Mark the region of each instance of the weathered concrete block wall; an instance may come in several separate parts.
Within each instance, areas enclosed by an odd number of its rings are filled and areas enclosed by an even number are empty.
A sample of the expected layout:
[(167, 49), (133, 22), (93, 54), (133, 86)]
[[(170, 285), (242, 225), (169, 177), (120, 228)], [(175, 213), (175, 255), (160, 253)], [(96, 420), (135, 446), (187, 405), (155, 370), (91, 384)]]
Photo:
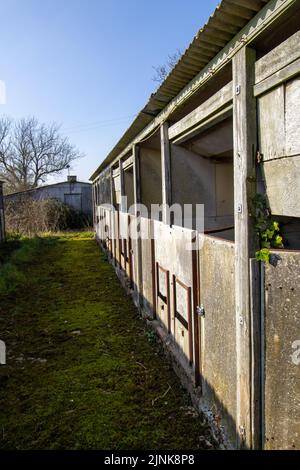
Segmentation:
[(192, 314), (193, 310), (193, 266), (191, 245), (194, 234), (192, 230), (174, 226), (170, 227), (158, 221), (154, 221), (155, 253), (155, 260), (157, 268), (156, 273), (156, 281), (159, 287), (159, 294), (157, 291), (157, 316), (165, 327), (170, 333), (174, 339), (178, 349), (179, 356), (182, 360), (182, 365), (188, 368), (188, 363), (194, 368), (195, 348), (193, 318)]
[(121, 199), (121, 187), (120, 176), (119, 174), (115, 176), (114, 175), (112, 184), (113, 186), (113, 203), (115, 207), (118, 207), (120, 205)]
[(300, 449), (300, 314), (300, 252), (287, 252), (282, 251), (275, 253), (280, 257), (277, 266), (265, 265), (265, 291), (264, 348), (265, 352), (264, 375), (264, 440), (266, 449)]
[(236, 368), (236, 346), (235, 339), (236, 331), (235, 308), (234, 261), (234, 243), (207, 236), (200, 235), (200, 243), (201, 247), (199, 253), (199, 276), (200, 298), (205, 310), (205, 317), (201, 319), (201, 335), (202, 339), (201, 352), (201, 372), (203, 379), (203, 401), (207, 408), (212, 411), (215, 420), (222, 426), (226, 428), (227, 439), (234, 444), (236, 437), (236, 385), (237, 381)]
[[(141, 266), (141, 289), (138, 293), (138, 269), (139, 246), (135, 236), (135, 217), (121, 212), (113, 212), (100, 206), (97, 209), (100, 223), (96, 225), (97, 237), (108, 249), (117, 263), (119, 275), (121, 270), (131, 282), (132, 292), (135, 303), (141, 306), (143, 313), (150, 318), (156, 317), (168, 335), (168, 341), (175, 346), (176, 361), (193, 383), (196, 371), (200, 363), (201, 407), (209, 412), (219, 430), (226, 429), (227, 442), (234, 447), (236, 436), (236, 378), (237, 370), (235, 337), (236, 333), (235, 313), (234, 260), (234, 243), (201, 234), (181, 227), (171, 226), (146, 218), (141, 218), (141, 242), (140, 246)], [(195, 312), (194, 306), (198, 301), (205, 307), (205, 317), (200, 319)], [(199, 239), (198, 266), (197, 259), (191, 249), (194, 238)], [(120, 235), (121, 242), (109, 243), (109, 238), (115, 229), (115, 236)], [(195, 279), (201, 296), (198, 300), (194, 287)], [(123, 252), (127, 245), (127, 261)], [(139, 292), (141, 304), (137, 302)], [(131, 257), (128, 250), (131, 246)], [(122, 253), (118, 252), (120, 245)]]
[(154, 306), (153, 292), (154, 286), (155, 266), (153, 262), (154, 256), (153, 249), (154, 247), (153, 242), (151, 239), (153, 231), (153, 221), (150, 219), (141, 217), (141, 253), (142, 275), (142, 307), (147, 317), (153, 318)]
[(217, 163), (214, 159), (205, 158), (183, 147), (172, 144), (171, 149), (172, 181), (172, 203), (185, 204), (205, 204), (205, 229), (211, 229), (233, 224), (233, 167), (232, 162), (224, 161), (220, 159)]
[(127, 198), (127, 206), (128, 210), (134, 203), (134, 194), (133, 175), (133, 167), (126, 169), (126, 171), (124, 171), (124, 187), (125, 195)]
[(160, 151), (154, 149), (146, 148), (140, 148), (140, 177), (141, 199), (141, 203), (145, 205), (150, 212), (151, 204), (162, 204), (162, 187), (161, 158)]
[(110, 168), (108, 168), (103, 171), (100, 176), (98, 183), (98, 204), (110, 204), (111, 200), (111, 183), (110, 172)]

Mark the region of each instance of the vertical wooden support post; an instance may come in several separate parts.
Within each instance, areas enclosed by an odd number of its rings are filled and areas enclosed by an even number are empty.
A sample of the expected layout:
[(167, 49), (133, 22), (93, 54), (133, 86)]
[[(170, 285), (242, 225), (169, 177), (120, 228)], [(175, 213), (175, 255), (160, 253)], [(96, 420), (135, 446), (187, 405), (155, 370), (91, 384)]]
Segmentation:
[[(139, 149), (138, 145), (134, 145), (133, 148), (133, 176), (134, 182), (133, 180), (134, 188), (134, 203), (136, 204), (140, 204), (141, 200), (140, 185), (140, 166), (139, 153)], [(136, 216), (136, 211), (135, 214)]]
[(254, 75), (254, 68), (256, 55), (254, 50), (245, 46), (233, 57), (233, 123), (234, 145), (234, 196), (235, 218), (235, 289), (236, 311), (236, 337), (237, 359), (237, 447), (242, 448), (252, 448), (251, 409), (251, 365), (252, 361), (251, 354), (251, 305), (250, 298), (250, 259), (255, 255), (255, 239), (253, 223), (251, 216), (251, 202), (256, 190), (255, 165), (257, 139), (256, 122), (256, 101), (253, 95)]
[[(137, 205), (141, 203), (140, 184), (140, 171), (139, 148), (136, 144), (133, 147), (133, 174), (134, 196), (134, 201), (135, 207), (134, 214), (136, 218), (140, 218), (140, 214)], [(135, 287), (137, 298), (138, 306), (141, 307), (142, 303), (142, 248), (140, 232), (139, 231), (136, 238), (137, 247), (136, 254), (136, 283)], [(138, 232), (140, 229), (140, 224), (135, 226)]]
[(113, 242), (112, 240), (113, 252), (113, 260), (115, 266), (116, 264), (116, 249), (117, 243), (116, 234), (117, 230), (116, 225), (116, 221), (114, 207), (114, 186), (113, 173), (113, 169), (111, 165), (110, 170), (110, 203), (111, 207), (112, 227), (112, 234)]
[(114, 186), (113, 173), (113, 169), (111, 165), (110, 170), (110, 203), (113, 208), (114, 205)]
[(166, 207), (171, 205), (171, 168), (170, 147), (168, 133), (168, 123), (164, 122), (161, 126), (160, 130), (161, 144), (161, 155), (162, 177), (162, 198), (163, 210), (162, 219), (165, 224), (169, 224), (172, 222), (168, 218), (169, 211)]
[[(123, 197), (125, 193), (125, 186), (123, 168), (123, 163), (121, 159), (119, 161), (119, 167), (120, 187), (120, 196), (119, 215), (118, 219), (119, 227), (119, 264), (121, 269), (122, 267), (122, 252), (125, 252), (124, 245), (124, 241), (121, 235), (121, 214), (124, 210), (124, 204)], [(126, 269), (126, 263), (124, 263), (125, 267), (124, 269)]]
[(194, 360), (195, 366), (195, 387), (201, 387), (202, 392), (201, 373), (201, 332), (201, 320), (198, 315), (197, 310), (197, 306), (200, 305), (200, 264), (199, 255), (198, 240), (198, 236), (195, 231), (192, 238), (192, 242), (195, 246), (192, 252), (192, 265), (193, 287), (193, 320), (194, 342), (194, 346), (195, 350), (194, 354), (195, 358)]
[(149, 235), (151, 242), (151, 261), (152, 283), (152, 301), (153, 319), (157, 319), (157, 305), (156, 286), (156, 271), (155, 252), (155, 248), (154, 227), (154, 221), (150, 219), (149, 220)]
[[(92, 187), (92, 199), (93, 217), (93, 224), (95, 231), (96, 229), (96, 208), (95, 189), (96, 185), (94, 181), (93, 180)], [(0, 185), (1, 187), (1, 182), (0, 181)], [(0, 189), (0, 194), (1, 192), (1, 188)], [(1, 194), (0, 197), (1, 199)]]
[(123, 163), (121, 159), (119, 161), (119, 166), (120, 184), (120, 210), (121, 212), (125, 212), (126, 209), (124, 203), (125, 189), (125, 182), (123, 168)]

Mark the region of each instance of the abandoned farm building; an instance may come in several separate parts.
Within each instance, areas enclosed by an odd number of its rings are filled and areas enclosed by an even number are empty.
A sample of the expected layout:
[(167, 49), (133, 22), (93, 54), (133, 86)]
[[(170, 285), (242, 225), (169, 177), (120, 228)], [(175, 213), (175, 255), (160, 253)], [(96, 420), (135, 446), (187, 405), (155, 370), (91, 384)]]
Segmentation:
[(92, 187), (91, 183), (77, 181), (77, 176), (68, 176), (68, 181), (60, 182), (35, 188), (30, 190), (17, 192), (4, 196), (5, 202), (22, 200), (29, 198), (36, 200), (55, 199), (78, 211), (90, 216), (92, 215)]
[[(157, 90), (116, 145), (92, 175), (95, 227), (97, 239), (110, 258), (123, 285), (129, 290), (138, 309), (160, 336), (182, 380), (226, 446), (235, 448), (300, 449), (300, 365), (298, 360), (300, 339), (300, 300), (299, 296), (300, 256), (300, 0), (223, 0), (208, 21), (200, 30), (177, 64)], [(166, 205), (204, 204), (204, 228), (199, 230), (195, 213), (191, 214), (188, 226), (182, 219), (169, 217)], [(162, 206), (157, 215), (140, 213), (135, 203), (150, 208), (154, 203)], [(194, 250), (187, 249), (187, 242), (193, 242)], [(137, 235), (137, 218), (141, 229)]]

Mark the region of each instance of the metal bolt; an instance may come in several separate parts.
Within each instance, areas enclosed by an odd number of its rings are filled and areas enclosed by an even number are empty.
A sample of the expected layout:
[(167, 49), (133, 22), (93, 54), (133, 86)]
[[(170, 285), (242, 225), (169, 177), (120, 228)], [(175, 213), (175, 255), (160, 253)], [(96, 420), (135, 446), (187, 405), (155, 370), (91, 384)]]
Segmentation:
[(238, 204), (237, 208), (237, 212), (240, 213), (242, 213), (242, 204)]
[(196, 307), (197, 314), (201, 317), (205, 317), (205, 310), (203, 305), (199, 306)]
[(241, 316), (240, 315), (239, 320), (240, 325), (243, 325), (244, 321), (243, 317)]
[(239, 85), (237, 85), (236, 88), (236, 95), (239, 95), (241, 90), (241, 86)]

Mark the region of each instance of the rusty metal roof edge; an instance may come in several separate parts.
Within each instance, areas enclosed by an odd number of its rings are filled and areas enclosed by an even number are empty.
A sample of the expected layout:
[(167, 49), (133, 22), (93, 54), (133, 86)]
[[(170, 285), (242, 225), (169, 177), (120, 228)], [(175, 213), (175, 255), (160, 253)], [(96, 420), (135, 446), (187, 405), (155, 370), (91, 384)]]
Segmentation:
[[(200, 47), (204, 48), (208, 47), (206, 54), (206, 58), (203, 58), (204, 63), (194, 75), (194, 77), (214, 58), (223, 47), (220, 45), (220, 41), (226, 45), (229, 41), (222, 38), (223, 31), (219, 30), (219, 26), (214, 27), (214, 23), (219, 25), (223, 8), (226, 19), (224, 23), (228, 23), (228, 9), (233, 9), (232, 17), (233, 16), (239, 19), (236, 32), (231, 33), (233, 38), (249, 21), (249, 12), (252, 12), (252, 17), (256, 16), (258, 9), (253, 7), (256, 2), (250, 0), (246, 0), (238, 7), (248, 11), (247, 18), (239, 15), (234, 9), (237, 7), (236, 0), (222, 0), (210, 16), (207, 21), (198, 31), (176, 64), (164, 80), (152, 94), (146, 104), (107, 156), (100, 164), (90, 178), (92, 182), (105, 167), (111, 163), (121, 152), (120, 147), (124, 149), (167, 105), (193, 78), (188, 77), (185, 85), (182, 85), (180, 89), (175, 91), (172, 97), (168, 96), (164, 106), (158, 110), (151, 110), (151, 105), (164, 95), (164, 87), (168, 88), (168, 90), (176, 88), (172, 84), (172, 79), (176, 77), (181, 65), (185, 66), (185, 60), (191, 60), (190, 55), (193, 52), (201, 58), (201, 52), (198, 51)], [(213, 42), (211, 29), (215, 30), (215, 36), (217, 44)], [(269, 1), (267, 0), (257, 0), (261, 2), (261, 8)], [(209, 36), (202, 39), (209, 28)], [(149, 116), (149, 121), (145, 123), (145, 116)], [(208, 55), (209, 50), (211, 51), (211, 59)], [(182, 71), (180, 71), (180, 78), (182, 81)], [(245, 23), (241, 26), (241, 18)], [(221, 39), (217, 36), (221, 33)]]

